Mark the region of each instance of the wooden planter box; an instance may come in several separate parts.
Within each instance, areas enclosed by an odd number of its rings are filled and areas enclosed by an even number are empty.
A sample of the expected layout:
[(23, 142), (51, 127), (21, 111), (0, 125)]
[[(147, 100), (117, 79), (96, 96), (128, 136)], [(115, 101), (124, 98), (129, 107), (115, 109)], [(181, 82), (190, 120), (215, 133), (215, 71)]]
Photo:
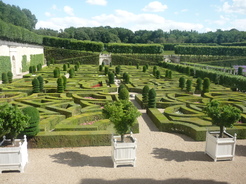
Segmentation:
[(6, 170), (8, 171), (13, 170), (17, 170), (21, 172), (22, 173), (24, 172), (24, 168), (27, 162), (28, 162), (28, 158), (27, 143), (26, 136), (24, 136), (24, 139), (15, 139), (16, 142), (19, 142), (19, 145), (15, 146), (5, 147), (2, 146), (7, 142), (11, 142), (11, 140), (9, 139), (5, 139), (5, 135), (2, 142), (0, 142), (0, 174), (1, 172)]
[(117, 140), (120, 140), (120, 136), (112, 136), (112, 159), (114, 164), (114, 168), (115, 168), (119, 165), (133, 165), (134, 168), (136, 165), (136, 156), (137, 140), (131, 136), (126, 137), (125, 139), (128, 138), (132, 141), (130, 142), (121, 142)]
[(228, 137), (224, 138), (218, 138), (219, 132), (217, 131), (214, 132), (207, 132), (206, 135), (206, 144), (205, 153), (209, 155), (210, 157), (214, 159), (215, 163), (218, 160), (233, 160), (235, 155), (236, 139), (236, 133), (234, 137), (228, 133), (226, 132), (223, 133)]

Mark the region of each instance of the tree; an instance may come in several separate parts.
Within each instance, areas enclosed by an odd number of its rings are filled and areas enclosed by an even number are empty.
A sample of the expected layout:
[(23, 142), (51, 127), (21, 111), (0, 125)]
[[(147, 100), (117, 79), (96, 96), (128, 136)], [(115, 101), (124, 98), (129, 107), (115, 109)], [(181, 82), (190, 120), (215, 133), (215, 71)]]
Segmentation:
[(70, 68), (69, 71), (69, 78), (74, 78), (75, 77), (75, 73), (74, 68)]
[(121, 100), (128, 100), (129, 98), (129, 90), (128, 92), (127, 88), (124, 88), (120, 90), (119, 93), (118, 98)]
[(60, 69), (57, 67), (53, 70), (54, 78), (56, 78), (60, 77)]
[(160, 71), (158, 70), (156, 70), (156, 75), (155, 73), (156, 79), (160, 79)]
[(67, 71), (67, 65), (65, 64), (63, 64), (63, 71)]
[(143, 66), (143, 70), (141, 71), (146, 72), (146, 68), (147, 69), (145, 65)]
[(9, 72), (8, 70), (7, 75), (9, 83), (12, 83), (13, 79), (13, 74), (10, 70)]
[(148, 99), (149, 87), (150, 86), (146, 85), (143, 87), (142, 94), (142, 102), (144, 103), (148, 103)]
[(63, 81), (63, 85), (65, 91), (66, 90), (67, 80), (66, 76), (63, 75), (62, 77)]
[(103, 69), (103, 65), (99, 65), (99, 71), (101, 72)]
[(104, 69), (104, 74), (107, 75), (109, 71), (109, 70), (108, 66), (105, 66)]
[(154, 66), (153, 69), (153, 75), (156, 76), (157, 66)]
[(118, 93), (120, 93), (120, 91), (124, 88), (126, 88), (124, 84), (120, 84), (119, 88), (118, 89)]
[(39, 93), (40, 91), (40, 87), (39, 80), (36, 78), (35, 77), (32, 81), (33, 93)]
[(223, 137), (224, 127), (232, 127), (234, 123), (238, 121), (241, 117), (241, 111), (237, 108), (233, 106), (229, 105), (223, 105), (219, 102), (215, 100), (212, 100), (211, 102), (207, 104), (207, 105), (204, 109), (205, 113), (212, 119), (212, 124), (220, 127), (220, 133), (219, 137), (221, 138)]
[(179, 82), (179, 87), (183, 90), (185, 87), (185, 82), (186, 84), (185, 80), (186, 81), (184, 77), (180, 77)]
[(22, 109), (23, 113), (24, 114), (30, 117), (29, 124), (24, 130), (24, 131), (20, 133), (24, 135), (25, 135), (29, 137), (32, 137), (38, 134), (39, 130), (39, 125), (40, 117), (39, 112), (35, 107), (29, 106), (27, 107), (26, 107)]
[(118, 100), (120, 101), (109, 102), (108, 101), (102, 110), (103, 115), (111, 121), (114, 125), (114, 127), (117, 133), (121, 135), (121, 141), (124, 142), (124, 135), (130, 130), (137, 118), (137, 117), (141, 115), (141, 114), (138, 110), (130, 101), (126, 100)]
[(130, 80), (130, 76), (127, 72), (124, 77), (124, 82), (127, 84), (129, 84)]
[(3, 84), (7, 84), (9, 82), (8, 79), (7, 73), (3, 72), (2, 75), (2, 82)]
[(5, 135), (7, 135), (12, 141), (13, 144), (14, 140), (18, 135), (21, 132), (29, 125), (28, 123), (30, 118), (26, 115), (19, 109), (17, 107), (10, 104), (2, 104), (4, 105), (0, 105), (0, 133), (1, 137)]
[(148, 108), (156, 108), (156, 93), (154, 88), (153, 88), (149, 90), (148, 97)]
[(197, 78), (196, 83), (196, 88), (195, 89), (196, 93), (200, 93), (202, 89), (202, 79), (201, 78)]
[(243, 68), (242, 67), (238, 67), (238, 75), (243, 75)]

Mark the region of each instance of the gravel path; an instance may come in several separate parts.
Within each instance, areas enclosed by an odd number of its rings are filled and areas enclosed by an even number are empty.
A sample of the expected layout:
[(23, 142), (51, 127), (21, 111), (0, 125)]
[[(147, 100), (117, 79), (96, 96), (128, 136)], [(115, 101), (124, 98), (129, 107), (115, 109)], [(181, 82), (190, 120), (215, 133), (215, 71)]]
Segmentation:
[[(136, 167), (128, 166), (120, 166), (114, 169), (110, 155), (111, 151), (111, 146), (97, 147), (63, 148), (49, 149), (29, 149), (29, 162), (25, 168), (25, 173), (13, 172), (5, 172), (0, 175), (0, 184), (6, 184), (71, 184), (109, 184), (113, 183), (126, 184), (135, 184), (139, 183), (144, 184), (151, 183), (155, 184), (160, 183), (174, 184), (175, 183), (203, 183), (207, 184), (216, 183), (236, 183), (234, 184), (246, 183), (246, 140), (237, 140), (236, 157), (234, 161), (224, 161), (214, 162), (211, 158), (204, 154), (205, 142), (197, 142), (184, 135), (159, 132), (147, 115), (145, 110), (141, 110), (142, 116), (138, 118), (140, 126), (140, 134), (134, 135), (138, 142)], [(139, 106), (133, 101), (135, 105)]]

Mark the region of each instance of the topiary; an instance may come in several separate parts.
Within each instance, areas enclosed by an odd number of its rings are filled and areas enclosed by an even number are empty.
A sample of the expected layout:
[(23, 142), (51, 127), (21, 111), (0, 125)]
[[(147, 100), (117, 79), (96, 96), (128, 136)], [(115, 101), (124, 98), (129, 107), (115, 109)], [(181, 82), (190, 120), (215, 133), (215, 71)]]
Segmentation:
[(108, 74), (109, 84), (114, 84), (114, 73), (110, 72)]
[(156, 93), (154, 88), (153, 88), (149, 90), (148, 97), (148, 108), (156, 108)]
[(104, 69), (104, 74), (107, 75), (109, 71), (109, 70), (108, 66), (105, 66)]
[(142, 94), (142, 102), (144, 103), (148, 103), (148, 99), (149, 87), (150, 86), (146, 85), (143, 87)]
[(66, 90), (67, 80), (66, 76), (63, 75), (62, 77), (63, 81), (64, 90)]
[(67, 71), (67, 65), (65, 64), (63, 64), (63, 71)]
[(192, 87), (192, 80), (188, 79), (186, 82), (186, 91), (189, 92), (191, 91)]
[(146, 72), (147, 69), (145, 65), (143, 66), (143, 70), (141, 71)]
[(62, 77), (59, 77), (57, 80), (57, 93), (63, 93), (64, 91), (64, 85)]
[(99, 71), (101, 72), (103, 70), (103, 66), (101, 65), (99, 65)]
[(8, 70), (7, 75), (9, 83), (12, 83), (13, 79), (13, 74), (10, 70), (9, 72)]
[(25, 128), (23, 132), (20, 133), (23, 135), (27, 135), (28, 137), (32, 137), (36, 136), (39, 132), (39, 127), (40, 117), (39, 112), (35, 107), (29, 106), (22, 109), (23, 114), (24, 114), (30, 117), (29, 122), (29, 126)]
[(53, 70), (54, 78), (56, 78), (60, 77), (60, 69), (57, 67)]
[(69, 73), (69, 78), (74, 78), (75, 77), (75, 73), (74, 68), (70, 68)]
[(208, 93), (210, 90), (210, 79), (206, 77), (205, 79), (204, 77), (203, 84), (202, 95), (203, 97), (204, 93)]
[(39, 80), (36, 78), (35, 77), (32, 81), (33, 93), (39, 93), (40, 91), (40, 87)]
[(179, 80), (179, 87), (183, 90), (185, 87), (185, 78), (184, 77), (180, 77)]
[(8, 82), (8, 78), (6, 73), (4, 71), (2, 74), (2, 82), (3, 84), (7, 84)]
[(124, 88), (126, 88), (124, 84), (120, 84), (119, 88), (118, 89), (118, 93), (120, 93), (120, 91)]
[(199, 78), (197, 78), (196, 83), (195, 93), (201, 93), (202, 89), (202, 80), (199, 76)]
[(129, 98), (129, 91), (125, 88), (124, 88), (120, 90), (118, 98), (121, 100), (128, 100)]
[(155, 77), (156, 75), (156, 79), (160, 79), (160, 71), (158, 70), (156, 70)]
[(39, 82), (39, 86), (41, 93), (43, 90), (44, 86), (44, 82), (43, 77), (39, 75), (37, 78)]

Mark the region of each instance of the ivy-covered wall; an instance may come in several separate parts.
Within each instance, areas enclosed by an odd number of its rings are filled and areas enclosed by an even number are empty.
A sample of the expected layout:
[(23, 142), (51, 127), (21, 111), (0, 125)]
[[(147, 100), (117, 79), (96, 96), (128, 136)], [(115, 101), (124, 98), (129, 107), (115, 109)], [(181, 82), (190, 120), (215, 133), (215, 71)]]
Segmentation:
[(9, 56), (0, 56), (0, 79), (2, 79), (2, 73), (5, 72), (11, 71), (11, 61)]

